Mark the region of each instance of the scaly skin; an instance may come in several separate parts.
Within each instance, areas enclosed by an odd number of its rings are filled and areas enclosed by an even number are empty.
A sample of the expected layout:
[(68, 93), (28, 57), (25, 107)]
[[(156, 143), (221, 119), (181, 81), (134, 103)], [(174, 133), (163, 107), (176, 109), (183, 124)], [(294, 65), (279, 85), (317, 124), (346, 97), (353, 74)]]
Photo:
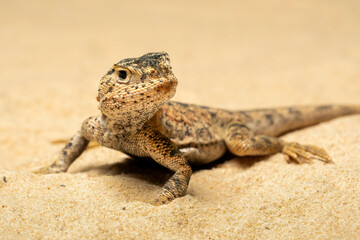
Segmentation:
[(199, 165), (211, 162), (219, 158), (228, 150), (237, 156), (256, 155), (267, 155), (282, 152), (287, 160), (293, 160), (299, 163), (307, 163), (315, 159), (330, 163), (332, 158), (322, 149), (314, 146), (285, 142), (276, 137), (283, 133), (332, 119), (341, 116), (360, 113), (360, 106), (306, 106), (246, 111), (230, 111), (169, 101), (175, 94), (177, 80), (172, 72), (168, 55), (163, 53), (150, 53), (138, 58), (125, 59), (114, 65), (100, 81), (97, 98), (101, 115), (87, 118), (83, 123), (81, 129), (64, 148), (56, 161), (49, 166), (39, 169), (36, 173), (52, 173), (65, 172), (71, 164), (86, 148), (90, 141), (95, 141), (106, 147), (118, 150), (134, 157), (149, 157), (169, 169), (175, 172), (165, 185), (153, 204), (157, 205), (167, 203), (178, 197), (185, 195), (192, 172), (190, 165), (195, 164)]

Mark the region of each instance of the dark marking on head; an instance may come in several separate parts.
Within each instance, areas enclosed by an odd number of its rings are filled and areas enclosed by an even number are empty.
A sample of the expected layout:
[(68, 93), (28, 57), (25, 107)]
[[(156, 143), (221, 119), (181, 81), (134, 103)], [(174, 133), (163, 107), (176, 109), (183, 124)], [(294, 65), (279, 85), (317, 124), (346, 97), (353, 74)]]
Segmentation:
[(7, 179), (6, 176), (3, 176), (3, 180), (6, 184), (7, 183)]

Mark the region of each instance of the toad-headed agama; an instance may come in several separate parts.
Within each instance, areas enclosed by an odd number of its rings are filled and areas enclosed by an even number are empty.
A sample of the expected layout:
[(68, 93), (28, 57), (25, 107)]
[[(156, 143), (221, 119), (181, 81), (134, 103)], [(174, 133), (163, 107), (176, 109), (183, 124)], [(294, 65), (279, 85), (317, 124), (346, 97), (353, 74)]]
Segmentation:
[(95, 141), (106, 147), (121, 151), (133, 157), (150, 158), (174, 172), (173, 176), (168, 180), (155, 200), (154, 204), (163, 204), (185, 195), (192, 172), (191, 165), (197, 165), (209, 163), (219, 158), (228, 150), (236, 156), (253, 156), (274, 154), (279, 152), (283, 153), (286, 159), (295, 161), (299, 163), (307, 163), (315, 159), (330, 163), (332, 161), (329, 155), (319, 147), (284, 141), (278, 138), (280, 134), (345, 115), (360, 113), (360, 106), (321, 105), (317, 106), (301, 106), (243, 111), (230, 111), (208, 107), (169, 101), (174, 96), (178, 82), (172, 71), (167, 53), (147, 53), (139, 58), (130, 58), (124, 59), (114, 65), (100, 81), (97, 99), (99, 105), (100, 115), (87, 118), (83, 123), (80, 131), (75, 134), (63, 149), (55, 162), (49, 166), (39, 169), (36, 173), (52, 173), (65, 172), (74, 161), (86, 148), (90, 141)]

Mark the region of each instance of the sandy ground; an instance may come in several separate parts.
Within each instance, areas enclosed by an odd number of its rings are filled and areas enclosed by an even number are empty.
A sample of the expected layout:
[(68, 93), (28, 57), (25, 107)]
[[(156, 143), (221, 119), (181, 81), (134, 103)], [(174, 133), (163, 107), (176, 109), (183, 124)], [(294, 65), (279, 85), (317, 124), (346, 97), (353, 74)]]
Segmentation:
[(81, 123), (87, 116), (99, 114), (95, 98), (99, 79), (117, 61), (126, 57), (135, 57), (151, 51), (166, 51), (170, 54), (174, 71), (180, 81), (175, 100), (232, 109), (322, 103), (360, 103), (360, 5), (358, 0), (331, 1), (319, 0), (289, 1), (200, 1), (183, 1), (180, 5), (167, 1), (1, 1), (0, 22), (0, 239), (360, 239), (360, 115), (345, 117), (288, 134), (282, 139), (317, 145), (326, 149), (335, 161), (336, 165), (326, 165), (320, 162), (308, 165), (287, 164), (280, 154), (263, 158), (232, 158), (211, 168), (195, 170), (186, 196), (164, 206), (156, 207), (148, 203), (160, 190), (162, 185), (170, 176), (170, 172), (153, 164), (144, 163), (127, 158), (124, 154), (103, 148), (88, 149), (71, 167), (68, 173), (38, 176), (31, 173), (31, 169), (50, 163), (63, 146), (50, 141), (69, 137), (78, 130)]

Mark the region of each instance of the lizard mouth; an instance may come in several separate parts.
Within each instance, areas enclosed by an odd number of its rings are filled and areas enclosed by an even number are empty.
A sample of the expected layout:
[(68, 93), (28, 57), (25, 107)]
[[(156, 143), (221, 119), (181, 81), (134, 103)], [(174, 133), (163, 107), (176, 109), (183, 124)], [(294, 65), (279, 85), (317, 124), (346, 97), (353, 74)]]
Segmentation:
[(151, 81), (144, 83), (139, 82), (130, 86), (120, 84), (116, 84), (109, 88), (105, 94), (100, 94), (100, 92), (104, 92), (103, 89), (99, 89), (99, 95), (97, 98), (99, 102), (99, 110), (108, 117), (119, 118), (123, 118), (127, 116), (134, 115), (135, 112), (146, 115), (146, 114), (151, 112), (155, 113), (163, 104), (175, 95), (177, 83), (176, 77), (175, 79), (170, 79), (162, 80), (162, 79)]

